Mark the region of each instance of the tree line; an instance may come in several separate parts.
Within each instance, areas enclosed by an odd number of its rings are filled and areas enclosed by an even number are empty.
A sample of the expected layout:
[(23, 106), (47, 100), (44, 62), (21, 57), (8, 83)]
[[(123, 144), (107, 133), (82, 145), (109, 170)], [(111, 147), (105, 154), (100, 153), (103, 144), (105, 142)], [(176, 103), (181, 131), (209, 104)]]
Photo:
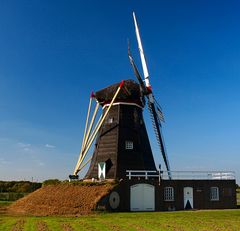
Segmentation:
[(26, 181), (0, 181), (0, 193), (12, 192), (15, 193), (30, 193), (36, 190), (42, 186), (42, 183)]

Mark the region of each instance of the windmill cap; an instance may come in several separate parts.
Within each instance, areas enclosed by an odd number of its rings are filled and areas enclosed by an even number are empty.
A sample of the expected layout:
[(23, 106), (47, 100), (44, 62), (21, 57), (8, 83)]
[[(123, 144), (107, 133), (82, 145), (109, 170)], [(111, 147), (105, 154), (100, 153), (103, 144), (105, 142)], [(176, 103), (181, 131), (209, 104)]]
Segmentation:
[(114, 96), (119, 86), (121, 89), (116, 99), (116, 102), (133, 102), (141, 105), (142, 106), (141, 100), (141, 96), (140, 87), (138, 83), (133, 80), (129, 79), (130, 80), (125, 80), (111, 85), (96, 92), (95, 95), (95, 96), (98, 101), (102, 105), (106, 104), (110, 102)]

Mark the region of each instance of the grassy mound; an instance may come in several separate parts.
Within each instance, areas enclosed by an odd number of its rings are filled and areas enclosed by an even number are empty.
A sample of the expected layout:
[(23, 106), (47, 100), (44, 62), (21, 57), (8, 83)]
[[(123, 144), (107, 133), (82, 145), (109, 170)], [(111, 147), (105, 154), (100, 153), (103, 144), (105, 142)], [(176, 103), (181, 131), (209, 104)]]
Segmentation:
[(20, 199), (11, 205), (8, 210), (11, 213), (40, 216), (57, 215), (79, 215), (88, 214), (92, 212), (95, 208), (97, 203), (100, 199), (108, 194), (114, 186), (109, 184), (91, 185), (85, 185), (63, 184), (58, 184), (56, 185), (51, 185), (45, 186), (39, 189), (23, 198)]

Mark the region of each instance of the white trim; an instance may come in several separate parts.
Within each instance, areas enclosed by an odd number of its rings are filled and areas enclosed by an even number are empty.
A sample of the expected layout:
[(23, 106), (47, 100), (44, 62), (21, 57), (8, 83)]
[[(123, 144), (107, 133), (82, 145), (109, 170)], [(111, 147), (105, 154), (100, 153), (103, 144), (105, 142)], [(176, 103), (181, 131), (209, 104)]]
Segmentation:
[[(118, 105), (127, 105), (136, 106), (142, 109), (144, 108), (142, 107), (138, 104), (134, 103), (120, 102), (116, 102), (118, 103), (113, 103), (113, 106)], [(103, 110), (106, 106), (107, 107), (111, 104), (105, 104), (103, 107)]]

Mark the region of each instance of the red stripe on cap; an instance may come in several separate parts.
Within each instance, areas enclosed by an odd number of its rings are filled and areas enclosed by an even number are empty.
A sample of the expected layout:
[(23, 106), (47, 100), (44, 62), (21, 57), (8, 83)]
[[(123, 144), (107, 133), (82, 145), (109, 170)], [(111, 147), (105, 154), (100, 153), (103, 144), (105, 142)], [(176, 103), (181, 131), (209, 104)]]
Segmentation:
[(153, 87), (150, 86), (146, 87), (148, 92), (148, 93), (152, 93), (152, 88)]
[(94, 92), (92, 90), (90, 97), (90, 98), (94, 98), (95, 96)]
[(119, 86), (121, 89), (124, 83), (124, 80), (122, 80)]

